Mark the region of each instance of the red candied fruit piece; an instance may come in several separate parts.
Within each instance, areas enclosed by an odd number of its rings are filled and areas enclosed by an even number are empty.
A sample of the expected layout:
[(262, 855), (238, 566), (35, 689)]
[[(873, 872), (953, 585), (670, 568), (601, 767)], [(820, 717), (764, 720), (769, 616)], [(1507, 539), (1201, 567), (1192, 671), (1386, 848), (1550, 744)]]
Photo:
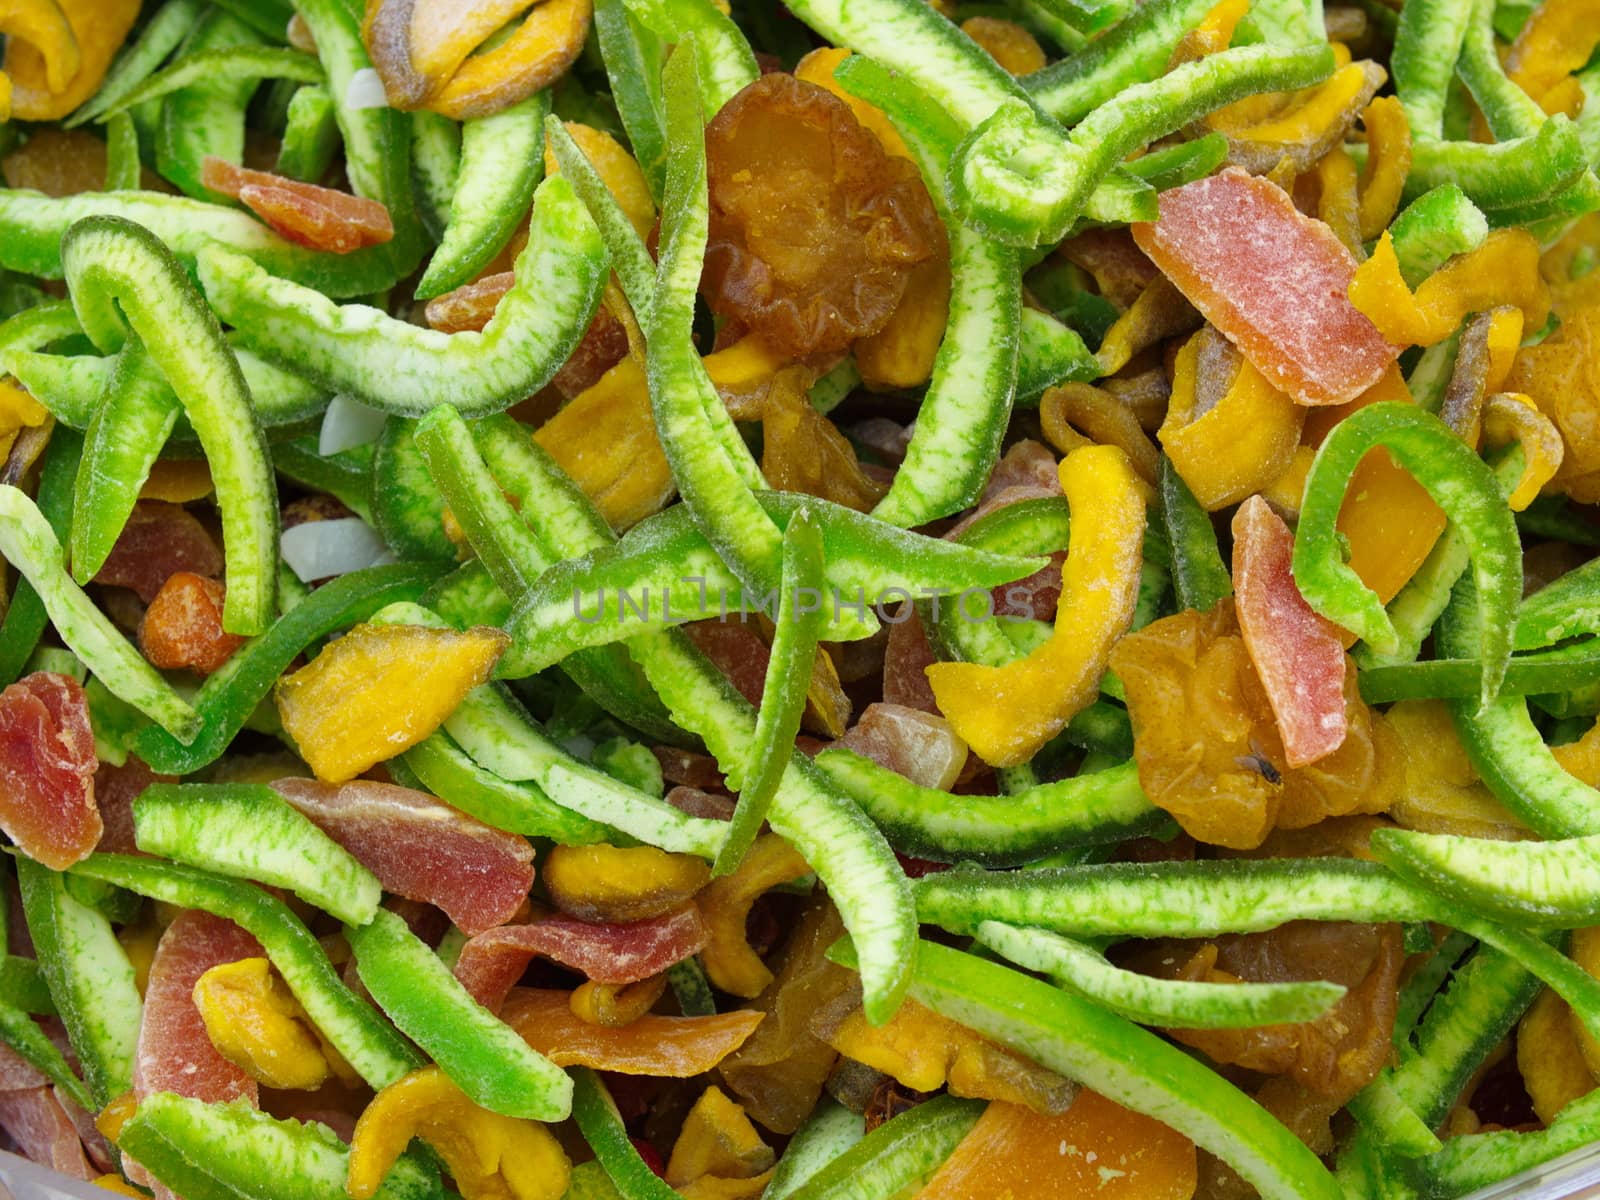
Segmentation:
[(225, 593), (221, 582), (181, 570), (170, 576), (147, 609), (138, 632), (140, 649), (151, 664), (161, 669), (189, 669), (200, 675), (208, 675), (222, 667), (246, 639), (223, 630), (222, 615)]
[(12, 1139), (20, 1153), (32, 1161), (76, 1179), (90, 1181), (95, 1176), (85, 1156), (82, 1141), (75, 1125), (51, 1086), (0, 1092), (0, 1126)]
[(664, 1180), (666, 1175), (666, 1164), (660, 1151), (654, 1146), (643, 1138), (635, 1136), (630, 1136), (630, 1141), (645, 1164), (656, 1176)]
[(711, 619), (684, 624), (681, 629), (695, 645), (717, 668), (746, 700), (755, 705), (760, 704), (771, 650), (754, 629), (733, 615), (725, 620)]
[(470, 936), (509, 921), (525, 900), (534, 881), (533, 849), (525, 837), (492, 828), (424, 793), (391, 784), (359, 779), (338, 786), (307, 779), (285, 778), (272, 785), (282, 796), (376, 875), (388, 893), (434, 905)]
[(0, 826), (27, 856), (59, 871), (87, 858), (99, 842), (103, 828), (94, 793), (94, 777), (98, 765), (85, 693), (74, 678), (38, 671), (0, 691)]
[(1132, 225), (1134, 240), (1200, 312), (1271, 382), (1304, 406), (1348, 403), (1377, 382), (1400, 353), (1348, 299), (1347, 290), (1358, 263), (1327, 224), (1298, 212), (1288, 194), (1270, 182), (1234, 168), (1161, 193), (1159, 221)]
[[(137, 1101), (164, 1091), (206, 1102), (225, 1103), (242, 1098), (254, 1108), (260, 1095), (255, 1080), (220, 1054), (211, 1041), (192, 995), (196, 982), (210, 968), (265, 954), (255, 938), (228, 920), (197, 910), (183, 910), (163, 933), (150, 966), (134, 1063), (133, 1088)], [(173, 1200), (174, 1194), (151, 1178), (145, 1169), (126, 1160), (130, 1179), (154, 1188), (157, 1197)]]
[(163, 1091), (210, 1102), (227, 1102), (244, 1096), (254, 1105), (259, 1094), (255, 1080), (225, 1058), (214, 1048), (192, 995), (199, 978), (210, 968), (265, 954), (255, 938), (231, 921), (197, 910), (184, 910), (163, 933), (150, 966), (134, 1068), (134, 1091), (138, 1099)]
[(1338, 628), (1310, 609), (1292, 576), (1293, 533), (1260, 496), (1253, 496), (1240, 507), (1232, 523), (1234, 542), (1232, 563), (1237, 615), (1246, 648), (1276, 719), (1289, 768), (1303, 767), (1337, 751), (1347, 735), (1344, 652)]
[(97, 802), (104, 829), (96, 850), (103, 853), (140, 854), (136, 842), (132, 807), (135, 800), (153, 783), (176, 781), (176, 776), (156, 773), (137, 756), (129, 755), (124, 765), (102, 764), (94, 777)]
[(342, 254), (391, 241), (394, 234), (392, 220), (385, 206), (374, 200), (268, 173), (243, 168), (209, 155), (202, 162), (202, 184), (218, 193), (239, 199), (273, 230), (292, 242), (322, 251)]
[(588, 922), (559, 913), (528, 925), (499, 927), (470, 939), (463, 948), (454, 972), (460, 982), (482, 1005), (496, 1012), (534, 957), (543, 955), (602, 984), (623, 985), (652, 977), (703, 949), (709, 935), (698, 908), (692, 903), (659, 916), (632, 922)]
[(193, 514), (179, 505), (143, 500), (136, 505), (111, 552), (94, 579), (95, 583), (130, 588), (147, 604), (154, 600), (169, 577), (181, 570), (212, 579), (222, 575), (224, 556), (207, 530)]

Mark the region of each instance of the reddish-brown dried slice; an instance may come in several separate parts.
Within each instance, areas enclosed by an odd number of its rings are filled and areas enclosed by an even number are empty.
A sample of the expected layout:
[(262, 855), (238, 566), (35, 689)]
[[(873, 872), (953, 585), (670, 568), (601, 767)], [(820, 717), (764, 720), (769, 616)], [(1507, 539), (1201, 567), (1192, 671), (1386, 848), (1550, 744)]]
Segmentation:
[(939, 711), (931, 687), (927, 682), (925, 669), (937, 660), (919, 616), (914, 609), (896, 623), (890, 625), (885, 650), (883, 673), (883, 696), (885, 702), (930, 713)]
[(959, 775), (967, 757), (967, 747), (944, 718), (919, 709), (888, 703), (877, 703), (868, 706), (858, 723), (841, 738), (838, 743), (923, 786), (942, 790), (951, 786)]
[(691, 903), (661, 916), (628, 923), (586, 922), (560, 913), (528, 925), (499, 927), (472, 938), (464, 946), (454, 972), (465, 988), (485, 1007), (496, 1011), (535, 955), (548, 957), (603, 984), (626, 985), (657, 975), (704, 948), (708, 934), (698, 909)]
[(745, 699), (756, 705), (760, 704), (771, 650), (752, 627), (735, 618), (724, 620), (709, 620), (694, 622), (683, 626), (683, 631), (696, 646), (722, 672)]
[(91, 855), (104, 829), (93, 792), (97, 761), (86, 696), (74, 678), (39, 671), (0, 691), (0, 826), (25, 854), (59, 871)]
[(552, 385), (568, 400), (575, 399), (595, 384), (629, 352), (627, 332), (622, 324), (603, 304), (596, 312), (584, 335), (566, 362), (552, 379)]
[(258, 1095), (255, 1081), (220, 1055), (212, 1045), (192, 996), (196, 981), (211, 967), (265, 954), (256, 939), (232, 922), (197, 910), (184, 910), (161, 937), (150, 968), (134, 1070), (134, 1091), (138, 1098), (165, 1091), (210, 1102), (227, 1102), (244, 1096), (254, 1103)]
[(664, 778), (668, 783), (706, 790), (723, 788), (725, 779), (714, 758), (704, 753), (661, 745), (652, 747), (652, 751), (661, 766)]
[(202, 165), (202, 184), (218, 193), (237, 198), (280, 235), (303, 246), (335, 253), (345, 253), (391, 241), (395, 233), (388, 209), (377, 201), (268, 173), (239, 167), (212, 156), (206, 156)]
[(338, 786), (307, 779), (285, 778), (273, 783), (276, 790), (377, 876), (386, 891), (437, 906), (466, 934), (480, 934), (509, 920), (526, 899), (534, 878), (532, 847), (525, 837), (492, 828), (424, 793), (390, 784), (358, 779)]
[(626, 1026), (615, 1028), (588, 1024), (572, 1013), (567, 992), (516, 988), (507, 996), (502, 1016), (532, 1047), (560, 1066), (581, 1065), (627, 1075), (643, 1075), (672, 1078), (691, 1078), (711, 1069), (739, 1047), (763, 1020), (764, 1013), (742, 1010), (704, 1017), (674, 1017), (647, 1015)]
[(49, 1079), (39, 1070), (8, 1046), (0, 1043), (0, 1092), (7, 1092), (49, 1087)]
[(90, 1181), (96, 1173), (89, 1167), (78, 1131), (50, 1087), (28, 1089), (0, 1092), (0, 1127), (11, 1137), (20, 1153), (30, 1160), (76, 1179)]
[[(254, 1107), (259, 1099), (256, 1081), (221, 1055), (213, 1046), (192, 996), (196, 981), (212, 967), (264, 954), (256, 939), (229, 921), (197, 910), (184, 910), (162, 935), (150, 967), (134, 1067), (133, 1087), (136, 1100), (164, 1091), (207, 1102), (227, 1102), (242, 1098)], [(154, 1187), (157, 1197), (171, 1198), (173, 1194), (131, 1163), (130, 1178)]]
[(101, 764), (95, 775), (96, 800), (104, 829), (96, 849), (103, 853), (138, 854), (132, 810), (133, 803), (151, 783), (175, 781), (176, 777), (154, 773), (138, 756), (130, 755), (123, 765)]
[(161, 669), (189, 669), (200, 675), (208, 675), (220, 668), (247, 639), (223, 630), (222, 619), (225, 590), (222, 582), (181, 570), (169, 577), (147, 609), (138, 631), (140, 649), (151, 664)]
[(201, 522), (181, 506), (154, 501), (138, 502), (114, 547), (94, 579), (95, 583), (130, 588), (147, 604), (153, 601), (168, 578), (181, 570), (212, 579), (221, 576), (225, 562), (221, 551)]
[(1238, 618), (1244, 641), (1276, 719), (1288, 766), (1297, 769), (1337, 751), (1347, 733), (1344, 690), (1345, 658), (1338, 629), (1312, 610), (1297, 587), (1290, 570), (1294, 541), (1291, 530), (1260, 496), (1253, 496), (1240, 507), (1233, 521), (1233, 577)]
[(1376, 383), (1400, 353), (1348, 299), (1347, 291), (1357, 263), (1329, 226), (1299, 212), (1286, 192), (1268, 181), (1232, 167), (1216, 175), (1161, 193), (1159, 221), (1131, 226), (1137, 244), (1190, 300), (1273, 385), (1307, 406), (1348, 402)]

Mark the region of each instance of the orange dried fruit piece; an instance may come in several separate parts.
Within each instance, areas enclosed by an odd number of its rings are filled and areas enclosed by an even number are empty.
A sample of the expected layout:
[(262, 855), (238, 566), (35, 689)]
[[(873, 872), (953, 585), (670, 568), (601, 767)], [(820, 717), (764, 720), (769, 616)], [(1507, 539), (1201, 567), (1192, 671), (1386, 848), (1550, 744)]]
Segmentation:
[(882, 329), (857, 341), (853, 352), (856, 365), (866, 388), (889, 390), (918, 387), (928, 382), (947, 327), (952, 280), (947, 251), (916, 266), (910, 275), (903, 296)]
[[(814, 495), (860, 511), (870, 511), (885, 492), (884, 485), (866, 477), (850, 443), (840, 430), (810, 403), (808, 390), (816, 375), (807, 367), (799, 364), (778, 367), (762, 377), (730, 386), (718, 377), (716, 354), (705, 361), (735, 420), (761, 420), (763, 435), (762, 471), (772, 489)], [(755, 339), (748, 337), (723, 355), (739, 350)]]
[(1152, 1118), (1128, 1110), (1085, 1088), (1066, 1112), (1053, 1117), (1013, 1103), (992, 1102), (965, 1138), (918, 1195), (920, 1200), (1010, 1200), (1025, 1196), (1035, 1200), (1072, 1200), (1089, 1195), (1099, 1200), (1189, 1200), (1197, 1187), (1197, 1159), (1193, 1142)]
[(664, 506), (674, 496), (675, 484), (655, 430), (644, 369), (633, 357), (625, 357), (536, 431), (533, 438), (570, 475), (616, 530), (626, 529)]
[(797, 79), (824, 88), (848, 105), (860, 124), (877, 138), (887, 154), (913, 161), (911, 153), (891, 121), (881, 109), (845, 90), (835, 77), (835, 71), (851, 52), (845, 48), (822, 47), (808, 53), (798, 62), (793, 73)]
[(1074, 1083), (988, 1040), (969, 1029), (908, 998), (885, 1025), (871, 1026), (858, 1005), (836, 1024), (824, 1015), (818, 1032), (842, 1055), (882, 1071), (913, 1091), (930, 1092), (946, 1086), (955, 1095), (1019, 1103), (1039, 1112), (1062, 1113), (1073, 1102)]
[(627, 1026), (647, 1014), (664, 993), (668, 982), (665, 973), (630, 984), (610, 984), (589, 980), (573, 991), (569, 1002), (574, 1015), (589, 1024), (615, 1028)]
[[(1574, 962), (1592, 976), (1600, 979), (1600, 927), (1582, 927), (1571, 932), (1568, 944), (1568, 953)], [(1581, 1017), (1574, 1010), (1571, 1014), (1571, 1021), (1580, 1046), (1581, 1053), (1588, 1068), (1595, 1079), (1600, 1081), (1600, 1039), (1596, 1039), (1588, 1030)]]
[(794, 356), (841, 349), (883, 327), (904, 293), (911, 270), (935, 254), (943, 232), (916, 167), (906, 159), (890, 156), (845, 103), (827, 90), (783, 73), (769, 73), (742, 90), (724, 106), (706, 129), (710, 212), (703, 289), (713, 313), (737, 320), (781, 352)]
[(238, 199), (282, 237), (301, 245), (334, 253), (346, 253), (391, 241), (395, 231), (387, 207), (374, 200), (270, 173), (242, 168), (208, 154), (202, 162), (202, 184), (220, 194)]
[(810, 1114), (837, 1059), (837, 1052), (810, 1029), (813, 1016), (851, 987), (856, 975), (826, 958), (826, 951), (845, 932), (837, 911), (826, 900), (814, 901), (804, 912), (780, 954), (776, 977), (752, 1004), (752, 1010), (767, 1017), (744, 1044), (720, 1064), (721, 1080), (763, 1127), (782, 1134), (794, 1133)]
[(1161, 193), (1159, 221), (1132, 225), (1135, 241), (1207, 319), (1226, 336), (1272, 385), (1306, 406), (1337, 404), (1354, 399), (1379, 379), (1400, 352), (1346, 296), (1358, 264), (1328, 226), (1297, 211), (1288, 195), (1269, 181), (1230, 167), (1219, 174)]
[[(427, 101), (425, 107), (457, 120), (488, 116), (508, 108), (563, 77), (582, 51), (593, 14), (593, 0), (543, 0), (517, 22), (503, 42), (469, 57)], [(426, 45), (425, 37), (412, 44)]]
[(5, 460), (22, 429), (38, 427), (50, 416), (46, 409), (14, 380), (8, 377), (0, 377), (0, 463)]
[(1586, 1065), (1579, 1040), (1573, 1026), (1572, 1011), (1567, 1003), (1546, 986), (1518, 1024), (1516, 1047), (1518, 1068), (1536, 1115), (1547, 1126), (1568, 1104), (1596, 1089), (1596, 1079)]
[(480, 626), (463, 631), (404, 625), (376, 625), (363, 623), (329, 645), (311, 663), (279, 681), (274, 694), (281, 721), (319, 780), (342, 784), (376, 764), (408, 750), (437, 729), (471, 689), (485, 683), (509, 640), (502, 630)]
[(1347, 289), (1350, 301), (1377, 326), (1383, 336), (1400, 345), (1432, 345), (1452, 335), (1467, 315), (1513, 304), (1522, 311), (1525, 329), (1542, 329), (1551, 309), (1551, 292), (1540, 272), (1540, 246), (1529, 232), (1517, 228), (1493, 231), (1477, 249), (1452, 259), (1412, 290), (1404, 280), (1391, 234), (1385, 231), (1371, 257), (1354, 272)]
[[(1447, 705), (1441, 700), (1407, 700), (1392, 705), (1384, 716), (1405, 750), (1405, 784), (1388, 813), (1399, 825), (1424, 832), (1509, 840), (1531, 837), (1531, 832), (1496, 800), (1478, 775), (1456, 733)], [(1556, 755), (1571, 747), (1557, 747)]]
[(536, 1050), (560, 1066), (580, 1065), (625, 1074), (689, 1079), (711, 1069), (739, 1047), (763, 1019), (764, 1014), (743, 1010), (701, 1017), (644, 1016), (626, 1026), (615, 1029), (587, 1023), (572, 1013), (568, 992), (518, 988), (511, 991), (500, 1015)]
[(221, 582), (182, 570), (169, 576), (144, 614), (138, 632), (140, 649), (151, 664), (163, 670), (189, 669), (200, 675), (208, 675), (221, 668), (247, 638), (225, 632), (221, 623), (225, 591)]
[[(1175, 358), (1171, 402), (1157, 436), (1175, 469), (1208, 512), (1235, 504), (1268, 487), (1289, 468), (1304, 425), (1305, 410), (1272, 385), (1215, 330), (1203, 330), (1185, 342)], [(1208, 406), (1201, 406), (1202, 390), (1218, 397)]]
[(1041, 70), (1048, 60), (1038, 42), (1028, 30), (1014, 21), (980, 15), (964, 20), (959, 28), (981, 47), (1006, 71), (1017, 78)]
[(628, 922), (647, 920), (679, 908), (710, 882), (710, 869), (704, 861), (691, 855), (670, 853), (650, 846), (620, 847), (600, 843), (583, 846), (556, 845), (544, 860), (540, 873), (553, 903), (563, 912), (587, 921)]
[(925, 670), (941, 710), (974, 753), (993, 766), (1014, 766), (1028, 759), (1096, 696), (1112, 644), (1130, 627), (1140, 576), (1146, 492), (1120, 448), (1089, 445), (1070, 454), (1059, 466), (1059, 477), (1072, 514), (1074, 536), (1062, 569), (1063, 587), (1051, 638), (1028, 655), (998, 668), (976, 663), (937, 662)]
[(204, 459), (157, 459), (140, 490), (140, 499), (176, 504), (184, 504), (210, 496), (215, 489), (209, 466)]

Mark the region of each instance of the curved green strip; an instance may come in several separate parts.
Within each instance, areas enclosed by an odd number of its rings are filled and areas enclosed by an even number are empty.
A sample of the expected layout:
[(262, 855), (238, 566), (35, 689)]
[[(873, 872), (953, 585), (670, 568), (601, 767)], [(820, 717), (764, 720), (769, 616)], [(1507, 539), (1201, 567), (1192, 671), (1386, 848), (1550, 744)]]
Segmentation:
[[(718, 428), (729, 423), (720, 398), (704, 379), (704, 369), (693, 342), (694, 303), (702, 273), (708, 223), (705, 143), (694, 54), (676, 52), (668, 62), (663, 77), (669, 144), (660, 256), (650, 326), (646, 329), (648, 389), (658, 434), (682, 500), (717, 552), (745, 585), (765, 592), (777, 586), (781, 568), (781, 534), (756, 501), (751, 489), (754, 463), (747, 450), (735, 454)], [(722, 414), (720, 423), (712, 416), (712, 407)]]
[(933, 1176), (971, 1130), (988, 1105), (984, 1100), (964, 1099), (946, 1094), (928, 1100), (883, 1122), (813, 1174), (790, 1194), (794, 1200), (851, 1200), (863, 1196), (896, 1196), (914, 1193)]
[(737, 869), (763, 824), (772, 799), (795, 748), (795, 740), (806, 705), (820, 635), (825, 622), (823, 537), (810, 508), (798, 508), (784, 530), (780, 601), (755, 729), (747, 761), (739, 776), (739, 796), (726, 838), (714, 862), (713, 875), (725, 875)]
[(1336, 523), (1349, 479), (1361, 458), (1375, 446), (1383, 446), (1430, 494), (1450, 518), (1469, 548), (1472, 570), (1482, 597), (1478, 610), (1478, 651), (1484, 666), (1480, 699), (1486, 705), (1497, 692), (1511, 650), (1512, 630), (1521, 591), (1521, 554), (1515, 523), (1490, 469), (1438, 419), (1404, 403), (1381, 403), (1366, 407), (1337, 425), (1318, 450), (1307, 479), (1292, 561), (1293, 576), (1311, 608), (1383, 651), (1396, 647), (1397, 632), (1381, 601), (1343, 560)]
[(455, 186), (443, 235), (414, 294), (418, 300), (430, 299), (470, 281), (508, 243), (531, 204), (536, 187), (543, 176), (544, 120), (550, 109), (549, 91), (541, 91), (494, 115), (464, 122), (462, 129), (461, 149)]
[(1169, 1028), (1241, 1028), (1310, 1021), (1322, 1015), (1347, 992), (1343, 986), (1323, 981), (1280, 983), (1217, 983), (1157, 978), (1116, 967), (1094, 948), (1047, 931), (987, 921), (977, 927), (976, 940), (1022, 968), (1051, 976), (1055, 984), (1133, 1022)]
[(27, 923), (49, 991), (78, 1058), (93, 1102), (86, 1107), (96, 1111), (131, 1087), (143, 1005), (133, 968), (108, 919), (70, 896), (64, 876), (20, 855), (16, 860), (17, 878)]
[[(1574, 777), (1557, 762), (1521, 696), (1503, 696), (1482, 707), (1468, 699), (1448, 702), (1458, 737), (1482, 780), (1504, 805), (1542, 836), (1559, 838), (1600, 834), (1600, 792)], [(1466, 658), (1479, 650), (1481, 643), (1477, 628), (1481, 623), (1477, 591), (1472, 576), (1463, 575), (1434, 631), (1438, 653)]]
[(372, 920), (383, 894), (377, 877), (311, 821), (264, 784), (153, 784), (146, 788), (132, 804), (137, 846), (146, 852), (218, 874), (291, 890), (301, 899), (346, 922), (361, 923)]
[[(209, 1103), (168, 1092), (146, 1097), (119, 1133), (118, 1145), (171, 1189), (195, 1200), (260, 1200), (268, 1194), (292, 1194), (299, 1200), (340, 1200), (348, 1197), (345, 1188), (350, 1150), (331, 1129), (319, 1123), (277, 1119), (244, 1103)], [(387, 1174), (372, 1200), (440, 1200), (443, 1194), (436, 1172), (423, 1168), (411, 1157), (402, 1157)]]
[(920, 918), (959, 933), (971, 933), (985, 920), (1045, 928), (1075, 936), (1146, 937), (1213, 937), (1224, 932), (1256, 932), (1296, 920), (1384, 922), (1435, 919), (1439, 903), (1375, 863), (1341, 859), (1255, 860), (1234, 859), (1060, 867), (1012, 874), (963, 868), (925, 877), (914, 884)]
[(89, 583), (105, 563), (134, 508), (150, 470), (178, 420), (180, 405), (136, 335), (130, 336), (114, 361), (102, 400), (88, 427), (76, 480), (69, 547), (74, 579), (81, 585)]
[(334, 297), (365, 295), (391, 286), (398, 278), (385, 246), (370, 247), (344, 255), (315, 251), (287, 241), (246, 212), (190, 198), (149, 192), (83, 193), (60, 199), (27, 190), (0, 189), (0, 267), (50, 279), (62, 279), (61, 244), (68, 227), (90, 216), (120, 217), (146, 227), (188, 266), (206, 247), (219, 247), (247, 256), (263, 270)]
[(483, 331), (446, 334), (423, 328), (362, 305), (340, 306), (306, 287), (270, 276), (246, 256), (213, 245), (198, 253), (198, 272), (207, 296), (246, 347), (325, 386), (386, 412), (416, 416), (447, 399), (469, 417), (497, 412), (529, 396), (550, 380), (580, 340), (596, 310), (607, 273), (607, 255), (595, 226), (565, 180), (555, 176), (539, 186), (528, 244), (517, 262), (516, 281)]
[(118, 349), (132, 329), (182, 405), (198, 436), (211, 469), (221, 515), (228, 572), (222, 624), (229, 632), (250, 635), (265, 629), (274, 614), (278, 525), (276, 490), (271, 463), (243, 375), (214, 315), (203, 303), (180, 264), (151, 232), (120, 218), (91, 217), (72, 225), (63, 240), (61, 255), (74, 306), (87, 334), (104, 350)]
[[(763, 610), (774, 616), (779, 590), (757, 592), (743, 588), (684, 509), (676, 506), (641, 522), (618, 542), (547, 568), (521, 596), (506, 627), (514, 642), (496, 669), (505, 677), (521, 677), (560, 661), (573, 651), (629, 638), (687, 620), (722, 617), (733, 612)], [(901, 600), (938, 594), (950, 597), (988, 589), (1027, 576), (1045, 564), (1041, 557), (991, 553), (905, 531), (827, 501), (795, 494), (760, 492), (755, 499), (778, 530), (786, 529), (800, 510), (809, 508), (819, 525), (824, 547), (826, 591), (821, 604), (829, 628), (823, 640), (851, 640), (872, 635), (878, 625), (875, 606), (892, 607)]]
[(996, 963), (925, 940), (920, 946), (911, 992), (921, 1003), (1047, 1068), (1079, 1081), (1110, 1100), (1169, 1125), (1230, 1165), (1267, 1200), (1343, 1200), (1343, 1192), (1314, 1153), (1265, 1109), (1189, 1054), (1103, 1008)]
[(899, 852), (938, 862), (973, 862), (988, 867), (1015, 867), (1076, 846), (1114, 845), (1131, 838), (1155, 834), (1170, 828), (1170, 820), (1150, 803), (1139, 785), (1136, 765), (1131, 762), (1000, 796), (958, 795), (923, 787), (848, 749), (834, 746), (815, 758), (816, 765), (856, 800)]
[(183, 56), (172, 65), (156, 73), (129, 93), (100, 111), (95, 118), (102, 122), (137, 105), (165, 97), (193, 84), (226, 79), (232, 84), (244, 80), (283, 79), (305, 83), (322, 83), (324, 73), (317, 59), (297, 50), (253, 45), (204, 50)]
[(402, 918), (380, 908), (369, 924), (344, 928), (362, 981), (399, 1029), (421, 1046), (447, 1075), (474, 1103), (504, 1115), (545, 1122), (563, 1121), (571, 1112), (572, 1083), (564, 1072), (532, 1048), (518, 1033), (476, 1002), (429, 946), (413, 935)]

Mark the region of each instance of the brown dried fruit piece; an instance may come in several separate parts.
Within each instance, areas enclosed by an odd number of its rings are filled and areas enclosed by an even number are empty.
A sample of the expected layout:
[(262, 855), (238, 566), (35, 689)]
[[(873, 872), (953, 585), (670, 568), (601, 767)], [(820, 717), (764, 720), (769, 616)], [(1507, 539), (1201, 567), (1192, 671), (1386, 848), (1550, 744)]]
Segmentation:
[(797, 357), (820, 351), (837, 351), (883, 327), (899, 302), (912, 269), (942, 249), (942, 230), (916, 168), (907, 160), (889, 156), (844, 103), (824, 89), (780, 72), (763, 76), (729, 101), (707, 128), (708, 177), (711, 206), (704, 286), (710, 308), (719, 315), (740, 321), (775, 348)]
[(1241, 638), (1231, 600), (1203, 614), (1189, 610), (1161, 620), (1121, 639), (1109, 660), (1126, 688), (1141, 784), (1154, 803), (1171, 813), (1185, 830), (1199, 840), (1236, 849), (1257, 847), (1274, 828), (1304, 828), (1331, 816), (1386, 811), (1403, 785), (1403, 747), (1393, 730), (1358, 698), (1354, 668), (1347, 660), (1345, 685), (1347, 736), (1337, 751), (1311, 765), (1290, 770), (1269, 703)]
[(1215, 1061), (1271, 1075), (1287, 1076), (1311, 1092), (1342, 1104), (1374, 1078), (1390, 1056), (1399, 974), (1405, 958), (1399, 926), (1339, 922), (1293, 922), (1273, 930), (1243, 935), (1228, 935), (1202, 945), (1155, 943), (1142, 954), (1139, 963), (1155, 974), (1192, 981), (1272, 983), (1324, 979), (1349, 988), (1342, 999), (1315, 1021), (1229, 1030), (1169, 1030), (1172, 1037), (1205, 1053)]

